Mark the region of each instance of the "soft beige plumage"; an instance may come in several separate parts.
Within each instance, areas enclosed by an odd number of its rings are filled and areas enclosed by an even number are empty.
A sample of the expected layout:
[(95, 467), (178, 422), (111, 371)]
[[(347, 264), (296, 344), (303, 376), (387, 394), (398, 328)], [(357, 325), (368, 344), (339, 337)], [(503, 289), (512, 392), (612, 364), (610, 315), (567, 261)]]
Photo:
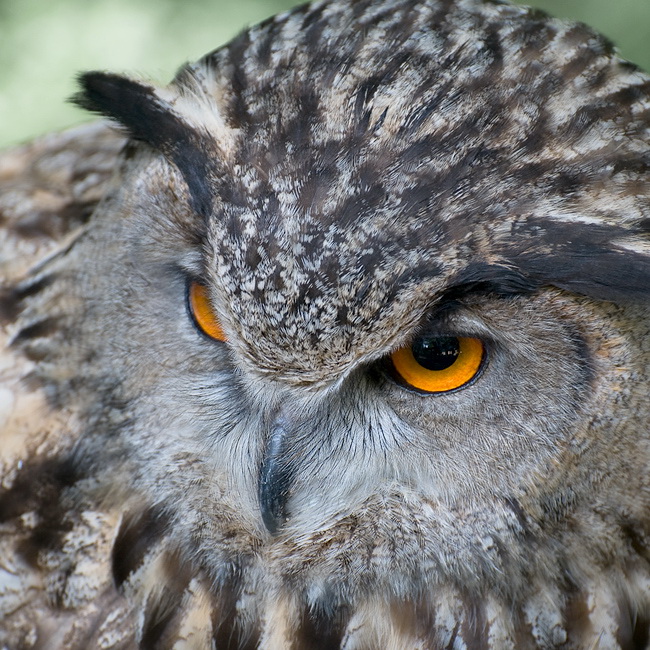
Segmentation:
[(127, 134), (101, 123), (47, 138), (0, 156), (0, 317), (0, 648), (247, 648), (276, 649), (647, 648), (650, 642), (650, 307), (650, 77), (617, 57), (610, 44), (587, 28), (502, 2), (470, 0), (337, 0), (304, 6), (252, 28), (223, 48), (182, 69), (164, 89), (106, 73), (83, 74), (77, 102), (118, 122)]

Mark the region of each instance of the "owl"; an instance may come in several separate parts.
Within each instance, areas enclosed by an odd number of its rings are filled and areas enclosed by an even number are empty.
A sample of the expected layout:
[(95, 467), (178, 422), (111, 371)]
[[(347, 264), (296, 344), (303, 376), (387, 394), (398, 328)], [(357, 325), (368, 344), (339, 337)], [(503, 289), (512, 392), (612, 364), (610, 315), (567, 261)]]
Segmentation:
[(609, 42), (586, 27), (498, 0), (319, 0), (256, 25), (196, 63), (183, 66), (168, 87), (102, 71), (81, 74), (76, 103), (108, 119), (28, 144), (0, 158), (1, 316), (0, 397), (0, 648), (81, 649), (439, 650), (444, 649), (643, 649), (650, 645), (650, 77), (617, 56)]

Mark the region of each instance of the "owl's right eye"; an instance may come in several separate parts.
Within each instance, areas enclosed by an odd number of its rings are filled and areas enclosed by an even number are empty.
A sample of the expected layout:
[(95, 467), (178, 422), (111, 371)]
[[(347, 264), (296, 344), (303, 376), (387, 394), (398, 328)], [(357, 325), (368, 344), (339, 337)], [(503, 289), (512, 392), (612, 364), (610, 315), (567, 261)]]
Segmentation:
[(195, 323), (200, 330), (210, 338), (221, 341), (226, 341), (226, 337), (219, 320), (213, 309), (210, 301), (208, 288), (204, 285), (196, 281), (191, 281), (188, 288), (188, 297), (189, 307)]

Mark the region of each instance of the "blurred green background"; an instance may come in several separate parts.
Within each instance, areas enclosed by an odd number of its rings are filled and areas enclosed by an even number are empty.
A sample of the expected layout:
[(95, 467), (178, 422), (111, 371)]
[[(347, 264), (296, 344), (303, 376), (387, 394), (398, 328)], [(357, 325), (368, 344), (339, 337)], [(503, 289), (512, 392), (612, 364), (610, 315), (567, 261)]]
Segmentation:
[[(198, 57), (222, 44), (244, 27), (298, 3), (289, 0), (112, 0), (0, 0), (0, 146), (16, 143), (38, 134), (87, 120), (88, 116), (64, 101), (74, 92), (74, 76), (80, 70), (99, 69), (136, 73), (160, 82), (168, 82), (180, 64)], [(559, 16), (583, 20), (605, 34), (618, 45), (623, 56), (650, 70), (650, 0), (540, 0), (527, 2)]]

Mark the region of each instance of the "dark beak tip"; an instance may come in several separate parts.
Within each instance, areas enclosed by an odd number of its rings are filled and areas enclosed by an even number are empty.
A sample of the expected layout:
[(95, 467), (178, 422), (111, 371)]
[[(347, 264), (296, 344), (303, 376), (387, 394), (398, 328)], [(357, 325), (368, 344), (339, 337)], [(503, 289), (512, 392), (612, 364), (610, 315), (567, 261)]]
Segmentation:
[(272, 535), (276, 535), (281, 527), (281, 523), (279, 519), (270, 511), (262, 506), (261, 513), (263, 522), (268, 532)]

